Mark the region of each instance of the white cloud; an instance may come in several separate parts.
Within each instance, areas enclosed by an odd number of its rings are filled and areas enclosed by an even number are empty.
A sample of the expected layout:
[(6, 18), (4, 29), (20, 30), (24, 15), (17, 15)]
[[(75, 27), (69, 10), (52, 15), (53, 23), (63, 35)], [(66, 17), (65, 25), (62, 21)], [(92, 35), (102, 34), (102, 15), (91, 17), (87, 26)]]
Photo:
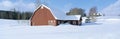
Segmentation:
[(13, 4), (12, 6), (13, 3), (9, 1), (3, 1), (1, 2), (0, 3), (0, 9), (5, 10), (10, 9), (8, 8), (13, 8)]
[(0, 10), (10, 10), (14, 8), (19, 11), (34, 11), (35, 5), (35, 4), (31, 2), (29, 3), (25, 3), (21, 0), (19, 0), (15, 2), (13, 2), (9, 0), (4, 0), (0, 2)]
[(109, 6), (103, 9), (101, 12), (108, 16), (116, 16), (120, 15), (120, 0), (118, 0), (118, 1), (113, 4), (112, 4)]
[(2, 1), (3, 6), (10, 7), (12, 7), (12, 3), (8, 1), (4, 1), (3, 3)]

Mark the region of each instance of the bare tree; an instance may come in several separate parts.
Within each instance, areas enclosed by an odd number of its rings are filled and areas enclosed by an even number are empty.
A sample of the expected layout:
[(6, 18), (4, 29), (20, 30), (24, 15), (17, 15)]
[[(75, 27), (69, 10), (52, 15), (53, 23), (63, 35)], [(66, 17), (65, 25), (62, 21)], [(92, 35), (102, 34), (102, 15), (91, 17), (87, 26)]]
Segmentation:
[(36, 0), (36, 3), (35, 4), (37, 9), (39, 7), (41, 3), (40, 0)]
[(89, 16), (87, 17), (91, 18), (91, 21), (94, 22), (96, 21), (97, 11), (97, 7), (92, 7), (89, 11)]
[(97, 7), (92, 7), (89, 11), (89, 16), (96, 16), (97, 14)]

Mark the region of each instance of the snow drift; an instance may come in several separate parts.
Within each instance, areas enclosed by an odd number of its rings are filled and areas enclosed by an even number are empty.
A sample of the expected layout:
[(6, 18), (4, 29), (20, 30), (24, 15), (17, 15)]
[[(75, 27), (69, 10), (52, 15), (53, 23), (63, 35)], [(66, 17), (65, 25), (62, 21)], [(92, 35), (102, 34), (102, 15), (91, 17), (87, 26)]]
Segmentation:
[[(109, 17), (111, 18), (105, 17), (102, 17), (98, 18), (98, 19), (96, 23), (83, 23), (83, 24), (82, 26), (68, 25), (67, 24), (58, 26), (33, 26), (23, 25), (19, 25), (17, 24), (17, 20), (9, 20), (1, 19), (0, 22), (1, 20), (0, 25), (1, 23), (0, 28), (0, 39), (120, 39), (120, 23), (119, 25), (120, 21), (120, 18), (115, 17), (113, 18)], [(1, 24), (2, 22), (3, 24), (3, 25)]]

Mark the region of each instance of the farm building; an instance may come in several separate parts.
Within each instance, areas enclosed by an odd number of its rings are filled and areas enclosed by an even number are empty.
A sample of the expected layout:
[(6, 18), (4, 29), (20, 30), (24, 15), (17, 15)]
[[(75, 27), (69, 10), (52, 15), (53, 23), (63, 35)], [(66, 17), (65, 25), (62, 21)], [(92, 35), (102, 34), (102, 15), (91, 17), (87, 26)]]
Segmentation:
[(31, 20), (31, 26), (35, 26), (46, 25), (52, 25), (56, 26), (62, 24), (68, 23), (74, 25), (81, 25), (82, 19), (81, 15), (70, 15), (68, 16), (63, 12), (54, 8), (49, 7), (43, 4), (41, 4), (35, 11), (33, 15), (33, 17), (32, 15), (30, 22)]

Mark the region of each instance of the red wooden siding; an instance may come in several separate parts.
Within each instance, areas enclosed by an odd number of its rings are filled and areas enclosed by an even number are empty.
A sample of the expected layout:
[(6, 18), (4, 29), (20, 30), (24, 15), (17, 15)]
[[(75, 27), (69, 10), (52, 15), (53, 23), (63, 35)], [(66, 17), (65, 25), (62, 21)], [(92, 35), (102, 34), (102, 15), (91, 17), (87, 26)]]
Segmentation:
[(31, 24), (32, 26), (45, 25), (56, 25), (56, 21), (50, 10), (44, 7), (42, 9), (41, 7), (37, 9), (34, 13), (34, 14), (31, 19)]

